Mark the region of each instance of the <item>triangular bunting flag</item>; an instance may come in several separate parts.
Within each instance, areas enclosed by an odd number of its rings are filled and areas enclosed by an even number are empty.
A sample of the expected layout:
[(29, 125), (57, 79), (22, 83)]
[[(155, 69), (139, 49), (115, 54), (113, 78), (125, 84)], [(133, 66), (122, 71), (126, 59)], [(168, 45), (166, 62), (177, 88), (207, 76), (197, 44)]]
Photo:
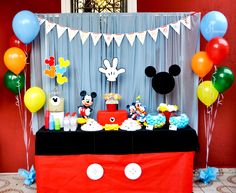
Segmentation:
[(54, 23), (52, 23), (47, 20), (45, 20), (45, 33), (48, 34), (53, 28), (56, 24)]
[(120, 47), (122, 41), (124, 36), (124, 34), (114, 34), (114, 38), (116, 42), (118, 47)]
[(131, 46), (133, 46), (135, 40), (136, 34), (137, 33), (128, 33), (130, 34), (125, 34)]
[(174, 30), (175, 31), (179, 34), (180, 34), (180, 21), (176, 21), (178, 22), (172, 23), (170, 25)]
[(65, 31), (66, 31), (67, 27), (61, 26), (58, 24), (55, 26), (57, 27), (57, 31), (58, 39), (62, 36)]
[(79, 31), (81, 40), (83, 45), (84, 45), (85, 41), (86, 41), (90, 34), (90, 32), (87, 32)]
[(191, 30), (191, 17), (189, 16), (185, 18), (180, 20), (181, 23), (189, 29)]
[(148, 32), (154, 41), (156, 42), (158, 33), (158, 28), (157, 28), (153, 30), (148, 30)]
[(103, 35), (100, 33), (91, 33), (91, 35), (94, 46), (96, 46), (96, 45), (101, 37)]
[(74, 29), (68, 28), (68, 34), (70, 43), (71, 42), (78, 32), (80, 30), (76, 30)]
[(147, 31), (142, 31), (144, 32), (138, 32), (137, 35), (138, 38), (142, 45), (143, 45), (145, 40), (146, 34)]
[(45, 21), (45, 19), (41, 18), (38, 17), (39, 25), (43, 24)]
[(107, 45), (108, 47), (112, 41), (114, 35), (112, 34), (103, 34), (103, 36)]
[(165, 25), (167, 26), (160, 27), (159, 29), (168, 40), (169, 32), (169, 25)]

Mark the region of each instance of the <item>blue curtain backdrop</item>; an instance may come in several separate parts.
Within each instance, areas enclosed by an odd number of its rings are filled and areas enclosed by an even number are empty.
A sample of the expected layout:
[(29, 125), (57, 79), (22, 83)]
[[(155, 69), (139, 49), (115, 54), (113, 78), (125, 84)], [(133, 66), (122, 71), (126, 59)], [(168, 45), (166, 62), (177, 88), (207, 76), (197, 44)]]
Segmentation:
[[(191, 31), (181, 24), (180, 36), (170, 27), (169, 36), (167, 40), (159, 30), (156, 43), (148, 33), (143, 46), (136, 37), (133, 47), (129, 43), (125, 36), (119, 48), (114, 39), (108, 48), (103, 38), (94, 47), (91, 35), (87, 40), (83, 46), (79, 34), (79, 32), (70, 43), (67, 30), (58, 40), (56, 26), (45, 36), (45, 24), (41, 25), (40, 33), (33, 43), (31, 57), (31, 86), (39, 86), (48, 94), (54, 89), (56, 80), (48, 78), (43, 72), (47, 67), (44, 63), (45, 59), (54, 55), (56, 62), (60, 56), (70, 60), (71, 64), (67, 70), (66, 74), (69, 82), (59, 87), (61, 93), (65, 99), (65, 112), (72, 112), (77, 111), (77, 106), (81, 105), (80, 91), (85, 90), (89, 93), (96, 91), (98, 96), (94, 101), (92, 117), (96, 119), (96, 114), (99, 109), (105, 109), (105, 103), (103, 99), (103, 94), (109, 92), (109, 83), (106, 79), (105, 75), (99, 72), (98, 68), (103, 66), (103, 60), (107, 58), (110, 62), (115, 56), (119, 59), (118, 68), (125, 68), (126, 72), (118, 77), (117, 82), (113, 84), (112, 91), (121, 94), (122, 99), (119, 105), (119, 109), (126, 109), (126, 105), (132, 103), (138, 95), (142, 96), (141, 102), (147, 106), (147, 110), (151, 113), (155, 112), (159, 103), (164, 102), (164, 96), (156, 93), (151, 86), (151, 78), (146, 77), (144, 71), (147, 66), (154, 66), (158, 72), (163, 71), (167, 71), (172, 64), (178, 64), (181, 68), (181, 74), (175, 78), (176, 84), (174, 90), (165, 97), (169, 104), (175, 104), (179, 106), (180, 112), (185, 113), (190, 117), (190, 124), (196, 131), (198, 127), (198, 108), (197, 103), (196, 88), (198, 84), (198, 77), (194, 75), (191, 69), (191, 59), (195, 52), (199, 51), (199, 43), (200, 35), (199, 30), (200, 18), (200, 14), (191, 15)], [(87, 32), (118, 34), (127, 33), (139, 32), (160, 27), (182, 19), (192, 13), (121, 13), (117, 14), (113, 13), (106, 14), (92, 13), (84, 13), (82, 14), (39, 14), (39, 16), (46, 19), (51, 22), (75, 29)], [(45, 108), (34, 115), (33, 124), (33, 130), (36, 131), (44, 124), (43, 112), (47, 106), (45, 104)]]

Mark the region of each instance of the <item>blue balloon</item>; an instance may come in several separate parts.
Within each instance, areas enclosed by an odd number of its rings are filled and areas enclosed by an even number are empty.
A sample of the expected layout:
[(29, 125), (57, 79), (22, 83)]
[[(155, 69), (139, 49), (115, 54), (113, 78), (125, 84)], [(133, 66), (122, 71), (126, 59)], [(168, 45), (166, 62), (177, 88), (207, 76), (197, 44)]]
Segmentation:
[(226, 17), (220, 12), (216, 11), (211, 11), (204, 16), (201, 21), (200, 28), (202, 34), (207, 41), (208, 41), (215, 37), (223, 37), (225, 34), (227, 30), (228, 24)]
[(35, 39), (39, 32), (40, 28), (39, 22), (37, 16), (33, 13), (29, 11), (25, 10), (19, 12), (14, 16), (12, 24), (13, 30), (18, 39), (22, 42), (26, 44), (27, 44), (31, 42)]

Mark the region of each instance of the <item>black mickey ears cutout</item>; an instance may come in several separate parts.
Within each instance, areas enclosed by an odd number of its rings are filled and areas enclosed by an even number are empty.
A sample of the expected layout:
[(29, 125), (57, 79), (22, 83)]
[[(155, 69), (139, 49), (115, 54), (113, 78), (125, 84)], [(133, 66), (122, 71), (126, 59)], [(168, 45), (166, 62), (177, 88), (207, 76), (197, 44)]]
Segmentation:
[(179, 75), (181, 71), (180, 67), (176, 64), (174, 64), (170, 66), (169, 69), (169, 73), (173, 76), (178, 76)]
[(148, 66), (147, 68), (146, 66), (145, 72), (146, 76), (150, 77), (154, 77), (154, 76), (156, 73), (156, 69), (152, 66)]
[(173, 90), (175, 85), (175, 81), (173, 77), (173, 76), (177, 76), (180, 74), (181, 70), (179, 66), (175, 64), (173, 65), (171, 65), (169, 69), (169, 73), (167, 72), (162, 72), (156, 73), (156, 69), (152, 66), (150, 66), (146, 67), (145, 72), (146, 76), (150, 77), (154, 77), (152, 79), (152, 86), (155, 91), (160, 94), (167, 94)]

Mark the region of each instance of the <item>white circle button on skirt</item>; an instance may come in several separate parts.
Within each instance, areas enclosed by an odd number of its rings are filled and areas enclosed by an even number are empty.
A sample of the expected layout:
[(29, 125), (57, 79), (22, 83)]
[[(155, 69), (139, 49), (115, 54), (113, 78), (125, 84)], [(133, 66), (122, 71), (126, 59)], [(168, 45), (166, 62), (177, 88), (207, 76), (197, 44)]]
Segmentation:
[(99, 164), (95, 163), (90, 165), (89, 165), (87, 169), (87, 174), (88, 178), (90, 178), (92, 180), (100, 180), (98, 179), (102, 178), (103, 174), (104, 174), (104, 170), (102, 166)]
[(128, 179), (132, 180), (136, 180), (137, 179), (141, 176), (142, 170), (140, 166), (136, 163), (132, 163), (128, 164), (125, 168), (124, 173), (125, 171), (125, 175)]

